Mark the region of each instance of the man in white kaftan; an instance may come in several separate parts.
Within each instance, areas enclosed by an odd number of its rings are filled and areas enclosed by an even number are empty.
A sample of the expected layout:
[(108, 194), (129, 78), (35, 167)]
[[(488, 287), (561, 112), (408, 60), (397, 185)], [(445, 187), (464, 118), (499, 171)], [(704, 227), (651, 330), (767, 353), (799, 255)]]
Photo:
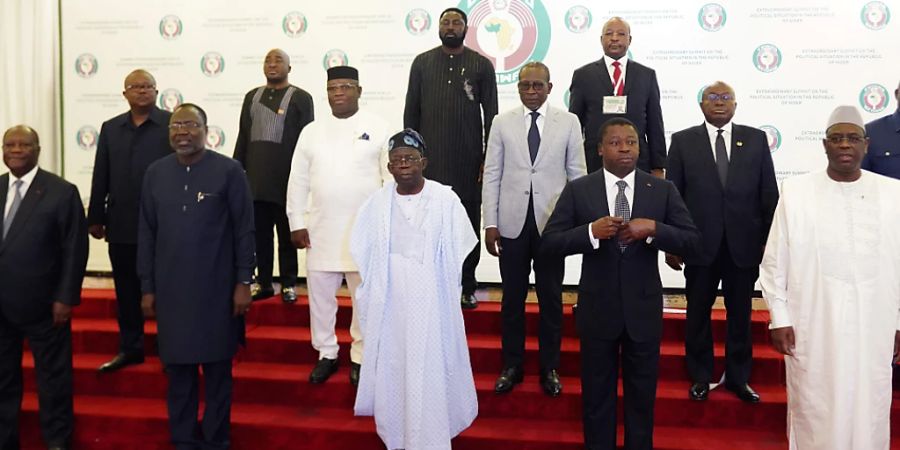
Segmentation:
[(900, 240), (894, 230), (900, 221), (900, 181), (859, 169), (867, 144), (863, 120), (854, 106), (838, 107), (829, 118), (824, 145), (829, 162), (827, 171), (793, 177), (784, 181), (761, 269), (761, 286), (770, 311), (773, 346), (786, 355), (788, 402), (788, 432), (791, 449), (886, 450), (890, 447), (890, 408), (892, 396), (892, 357), (896, 361), (900, 329)]
[(360, 208), (351, 239), (351, 250), (363, 280), (357, 292), (357, 310), (366, 342), (364, 359), (355, 408), (356, 415), (374, 415), (378, 433), (389, 450), (442, 450), (451, 448), (450, 440), (471, 424), (477, 414), (477, 399), (468, 351), (462, 313), (459, 307), (462, 262), (477, 242), (464, 207), (450, 187), (422, 178), (421, 172), (427, 161), (420, 155), (425, 143), (415, 131), (407, 129), (389, 139), (389, 165), (398, 183), (390, 183), (377, 192)]
[[(390, 176), (386, 169), (387, 157), (384, 145), (390, 132), (386, 122), (376, 115), (358, 109), (358, 100), (361, 93), (357, 70), (345, 65), (328, 69), (328, 98), (333, 114), (316, 120), (302, 130), (294, 153), (288, 185), (286, 210), (295, 247), (307, 249), (307, 283), (310, 305), (311, 344), (319, 353), (318, 363), (310, 375), (310, 383), (323, 383), (337, 368), (338, 345), (335, 328), (338, 305), (335, 295), (345, 277), (353, 299), (360, 279), (349, 251), (350, 230), (359, 207), (371, 193), (379, 189)], [(350, 331), (352, 339), (350, 381), (357, 385), (363, 350), (363, 338), (354, 308)]]

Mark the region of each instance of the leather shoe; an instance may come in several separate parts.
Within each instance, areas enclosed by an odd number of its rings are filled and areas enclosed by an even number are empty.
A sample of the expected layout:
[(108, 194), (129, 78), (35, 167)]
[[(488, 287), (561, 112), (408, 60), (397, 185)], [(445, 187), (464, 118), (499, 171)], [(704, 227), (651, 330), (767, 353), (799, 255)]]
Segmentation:
[(338, 364), (338, 359), (331, 359), (323, 358), (319, 360), (309, 376), (309, 382), (315, 384), (323, 383), (337, 370)]
[(98, 369), (99, 372), (113, 372), (130, 365), (140, 364), (144, 362), (144, 355), (139, 353), (119, 353), (109, 361), (101, 365)]
[(738, 398), (745, 402), (752, 403), (757, 403), (760, 401), (760, 397), (758, 393), (745, 383), (746, 384), (734, 386), (726, 384), (726, 388), (736, 394)]
[(50, 446), (49, 445), (48, 450), (66, 450), (70, 447), (64, 446)]
[(294, 304), (297, 300), (297, 295), (295, 290), (293, 286), (289, 286), (287, 287), (283, 287), (281, 291), (281, 295), (283, 303), (290, 304)]
[(274, 296), (275, 292), (273, 287), (263, 288), (258, 284), (254, 283), (251, 287), (251, 296), (253, 301), (265, 299)]
[(544, 392), (551, 397), (558, 397), (562, 391), (562, 385), (557, 370), (550, 370), (550, 371), (541, 376), (540, 384)]
[(360, 373), (361, 365), (357, 363), (351, 362), (349, 377), (350, 383), (354, 386), (358, 386), (359, 382)]
[(703, 401), (708, 398), (709, 388), (709, 383), (700, 382), (696, 382), (692, 384), (689, 390), (689, 396), (691, 400), (698, 401)]
[(474, 294), (462, 294), (461, 299), (461, 307), (464, 309), (473, 309), (477, 308), (478, 301)]
[(500, 375), (495, 382), (495, 387), (494, 391), (498, 394), (503, 393), (510, 392), (516, 384), (523, 382), (523, 372), (521, 367), (515, 366), (509, 367), (502, 370)]

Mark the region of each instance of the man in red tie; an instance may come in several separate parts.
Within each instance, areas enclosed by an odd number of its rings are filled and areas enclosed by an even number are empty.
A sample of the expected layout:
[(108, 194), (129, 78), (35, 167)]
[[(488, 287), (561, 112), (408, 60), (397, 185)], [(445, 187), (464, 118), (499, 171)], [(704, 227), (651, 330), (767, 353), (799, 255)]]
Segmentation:
[(574, 72), (570, 89), (570, 100), (569, 111), (578, 116), (585, 136), (584, 146), (588, 172), (592, 173), (602, 167), (602, 161), (596, 151), (599, 141), (599, 131), (601, 124), (614, 117), (626, 118), (636, 125), (640, 146), (637, 168), (663, 178), (666, 164), (666, 146), (660, 99), (660, 93), (655, 71), (630, 59), (628, 51), (632, 38), (629, 24), (620, 17), (613, 17), (604, 24), (601, 41), (605, 55), (600, 60), (589, 63)]

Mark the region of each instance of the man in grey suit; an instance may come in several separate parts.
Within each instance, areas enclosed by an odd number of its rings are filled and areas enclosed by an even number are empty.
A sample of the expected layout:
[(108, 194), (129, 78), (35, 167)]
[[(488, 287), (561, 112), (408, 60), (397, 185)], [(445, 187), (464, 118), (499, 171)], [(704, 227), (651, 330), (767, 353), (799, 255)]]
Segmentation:
[(549, 69), (541, 62), (530, 62), (519, 71), (518, 91), (523, 106), (514, 108), (495, 118), (488, 140), (483, 181), (483, 214), (485, 225), (485, 244), (489, 253), (499, 258), (503, 292), (501, 313), (503, 369), (495, 385), (495, 393), (508, 392), (523, 379), (523, 364), (525, 345), (525, 301), (528, 290), (531, 267), (533, 261), (540, 314), (539, 337), (540, 383), (546, 394), (558, 397), (562, 389), (558, 373), (562, 320), (561, 290), (564, 272), (564, 257), (557, 255), (538, 255), (542, 232), (560, 194), (567, 182), (586, 174), (583, 140), (578, 116), (550, 106), (545, 102), (551, 89)]

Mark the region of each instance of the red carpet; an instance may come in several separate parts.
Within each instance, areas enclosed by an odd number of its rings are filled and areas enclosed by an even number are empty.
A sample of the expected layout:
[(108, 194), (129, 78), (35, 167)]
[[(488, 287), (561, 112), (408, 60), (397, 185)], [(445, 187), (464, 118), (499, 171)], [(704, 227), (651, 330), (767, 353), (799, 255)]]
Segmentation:
[[(349, 300), (342, 300), (338, 320), (343, 362), (338, 372), (324, 385), (310, 385), (306, 380), (317, 356), (310, 344), (308, 306), (304, 297), (295, 306), (286, 306), (278, 298), (255, 303), (248, 317), (248, 347), (238, 355), (235, 370), (232, 440), (234, 449), (313, 449), (346, 450), (383, 448), (370, 418), (357, 418), (351, 415), (355, 392), (348, 382)], [(481, 303), (478, 309), (464, 313), (481, 412), (472, 427), (454, 441), (454, 450), (573, 450), (582, 448), (578, 345), (570, 310), (567, 306), (561, 365), (564, 387), (563, 395), (556, 399), (543, 396), (537, 381), (537, 338), (527, 340), (526, 380), (509, 395), (493, 395), (493, 382), (500, 370), (499, 303)], [(75, 449), (169, 449), (164, 396), (167, 383), (157, 357), (150, 357), (147, 363), (112, 374), (98, 374), (95, 368), (116, 352), (118, 343), (113, 291), (85, 290), (73, 324), (76, 424)], [(683, 363), (683, 314), (667, 314), (661, 354), (654, 441), (656, 449), (786, 449), (785, 428), (786, 396), (783, 385), (783, 361), (767, 344), (766, 313), (754, 313), (753, 334), (756, 341), (753, 384), (764, 400), (755, 406), (742, 403), (727, 391), (715, 389), (707, 402), (690, 402), (687, 397), (688, 382)], [(22, 432), (24, 448), (42, 448), (37, 425), (37, 402), (31, 356), (25, 356), (26, 395), (23, 407)], [(714, 313), (715, 338), (721, 343), (725, 331), (724, 312)], [(536, 336), (537, 306), (528, 305), (529, 335)], [(900, 422), (900, 392), (895, 387), (892, 425)], [(716, 346), (718, 371), (722, 370), (724, 347)], [(155, 335), (155, 324), (146, 325), (148, 335)], [(156, 355), (152, 345), (147, 344), (147, 355)], [(900, 435), (897, 425), (892, 427), (892, 436)]]

